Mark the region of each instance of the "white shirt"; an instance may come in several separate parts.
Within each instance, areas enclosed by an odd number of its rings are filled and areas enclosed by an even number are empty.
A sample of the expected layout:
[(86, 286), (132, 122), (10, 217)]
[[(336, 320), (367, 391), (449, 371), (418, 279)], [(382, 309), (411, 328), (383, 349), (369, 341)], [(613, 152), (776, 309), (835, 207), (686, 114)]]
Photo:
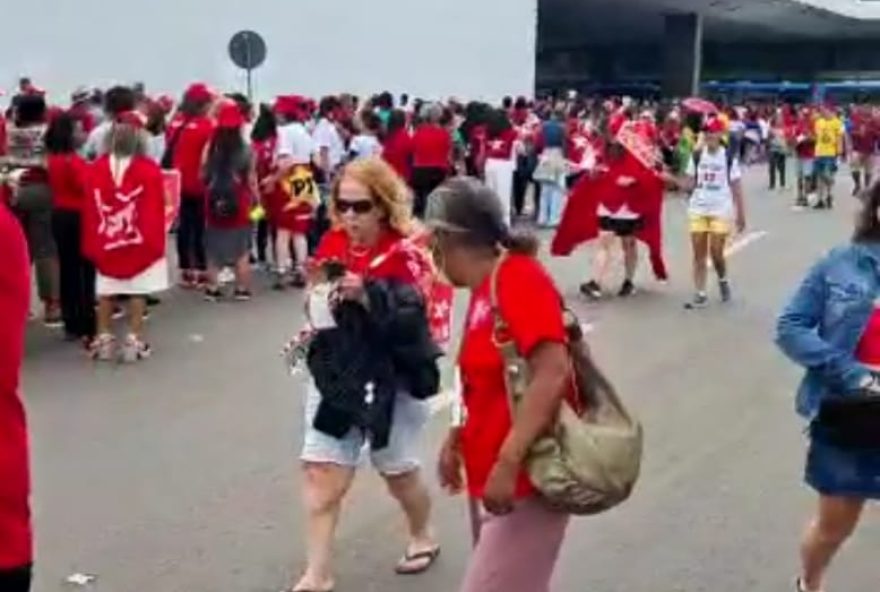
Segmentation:
[(382, 151), (382, 146), (378, 139), (374, 136), (366, 135), (357, 135), (352, 140), (349, 147), (349, 152), (356, 158), (365, 158), (380, 155)]
[(734, 209), (733, 196), (730, 184), (741, 179), (741, 172), (738, 160), (734, 159), (730, 165), (728, 174), (728, 157), (726, 151), (720, 147), (713, 155), (708, 149), (703, 150), (699, 162), (698, 170), (695, 170), (694, 158), (689, 160), (686, 173), (690, 177), (696, 179), (696, 186), (689, 200), (689, 212), (694, 215), (732, 218)]
[(313, 133), (314, 149), (316, 155), (325, 147), (328, 151), (328, 158), (331, 169), (336, 167), (341, 164), (345, 156), (345, 148), (341, 137), (335, 125), (326, 118), (322, 118), (318, 123)]
[(311, 162), (311, 157), (314, 150), (314, 145), (311, 137), (301, 123), (293, 122), (278, 128), (278, 139), (276, 149), (276, 156), (279, 160), (284, 159), (290, 159), (297, 164), (307, 164)]
[(86, 141), (81, 150), (82, 154), (88, 159), (96, 159), (102, 156), (106, 153), (106, 139), (112, 127), (112, 121), (107, 120), (95, 127), (90, 133)]

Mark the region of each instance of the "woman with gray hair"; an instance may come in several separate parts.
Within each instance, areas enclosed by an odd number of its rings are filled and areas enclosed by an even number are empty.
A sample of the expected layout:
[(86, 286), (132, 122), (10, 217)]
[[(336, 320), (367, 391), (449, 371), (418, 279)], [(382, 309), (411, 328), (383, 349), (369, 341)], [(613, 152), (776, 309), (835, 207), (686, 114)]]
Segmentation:
[(453, 144), (451, 134), (440, 122), (443, 115), (443, 109), (438, 103), (426, 104), (422, 109), (422, 122), (416, 128), (412, 141), (413, 167), (411, 181), (414, 194), (414, 203), (413, 212), (418, 218), (423, 218), (428, 196), (450, 175), (453, 153)]
[[(474, 178), (457, 178), (447, 181), (430, 196), (426, 220), (432, 231), (432, 252), (436, 264), (453, 285), (470, 290), (471, 297), (458, 359), (466, 419), (463, 426), (451, 430), (441, 451), (438, 470), (441, 483), (448, 491), (460, 491), (466, 482), (469, 496), (483, 507), (476, 518), (477, 543), (460, 592), (547, 592), (569, 520), (568, 515), (555, 512), (545, 505), (522, 467), (531, 444), (552, 426), (562, 403), (575, 401), (560, 295), (549, 275), (534, 256), (538, 244), (531, 235), (512, 234), (498, 196)], [(505, 383), (504, 358), (494, 343), (496, 327), (502, 326), (530, 367), (530, 381), (513, 419)]]
[(98, 298), (97, 335), (90, 349), (94, 359), (111, 362), (116, 356), (116, 340), (112, 332), (111, 319), (115, 297), (128, 297), (129, 315), (129, 330), (121, 352), (121, 361), (132, 362), (149, 357), (151, 350), (143, 338), (143, 323), (147, 295), (165, 290), (168, 286), (168, 269), (165, 254), (166, 243), (163, 182), (160, 166), (147, 156), (147, 139), (142, 118), (132, 111), (117, 115), (106, 137), (107, 154), (96, 161), (92, 169), (91, 188), (94, 199), (87, 200), (83, 212), (83, 231), (84, 253), (96, 264), (96, 293)]

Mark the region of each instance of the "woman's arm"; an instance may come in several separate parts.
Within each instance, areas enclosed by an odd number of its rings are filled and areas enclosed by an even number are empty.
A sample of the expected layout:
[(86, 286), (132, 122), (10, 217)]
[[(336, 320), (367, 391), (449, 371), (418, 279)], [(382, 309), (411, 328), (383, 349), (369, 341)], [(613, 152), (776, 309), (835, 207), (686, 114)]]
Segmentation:
[(821, 371), (829, 384), (837, 385), (848, 390), (857, 390), (865, 380), (870, 378), (870, 372), (854, 359), (851, 352), (846, 352), (833, 346), (820, 336), (818, 329), (827, 305), (827, 290), (825, 284), (825, 270), (829, 262), (827, 258), (814, 265), (778, 319), (776, 329), (776, 343), (789, 358), (805, 368)]

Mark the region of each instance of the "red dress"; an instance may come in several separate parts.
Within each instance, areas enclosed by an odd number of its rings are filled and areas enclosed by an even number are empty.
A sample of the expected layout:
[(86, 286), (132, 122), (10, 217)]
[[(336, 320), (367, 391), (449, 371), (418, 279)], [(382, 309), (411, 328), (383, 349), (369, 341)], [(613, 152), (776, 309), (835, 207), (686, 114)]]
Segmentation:
[(28, 313), (30, 289), (30, 267), (25, 239), (19, 223), (4, 205), (0, 203), (0, 252), (2, 256), (0, 267), (0, 367), (0, 571), (22, 567), (32, 562), (32, 535), (29, 504), (30, 486), (28, 459), (28, 440), (25, 411), (22, 401), (20, 387), (20, 371), (23, 359), (25, 329)]

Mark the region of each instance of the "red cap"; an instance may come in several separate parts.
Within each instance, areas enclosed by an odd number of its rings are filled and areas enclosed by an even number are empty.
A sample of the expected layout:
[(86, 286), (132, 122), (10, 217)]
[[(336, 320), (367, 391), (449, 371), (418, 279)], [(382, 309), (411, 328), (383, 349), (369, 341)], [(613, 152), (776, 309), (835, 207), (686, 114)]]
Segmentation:
[(156, 100), (156, 103), (166, 114), (171, 112), (173, 110), (175, 103), (174, 99), (170, 96), (168, 94), (159, 96)]
[(213, 91), (205, 83), (194, 83), (187, 88), (184, 94), (184, 100), (191, 102), (210, 102), (215, 96)]
[(236, 103), (229, 101), (222, 103), (217, 112), (216, 119), (217, 127), (227, 129), (236, 129), (240, 128), (246, 123), (246, 119)]
[(117, 123), (129, 125), (139, 129), (143, 128), (145, 125), (144, 117), (139, 112), (133, 111), (126, 111), (117, 115), (115, 119)]
[(277, 97), (274, 106), (275, 113), (289, 118), (298, 119), (303, 116), (307, 109), (306, 99), (298, 95), (286, 95)]
[(718, 118), (712, 118), (705, 123), (704, 127), (704, 131), (708, 133), (717, 134), (723, 134), (725, 131), (725, 127), (723, 121)]

